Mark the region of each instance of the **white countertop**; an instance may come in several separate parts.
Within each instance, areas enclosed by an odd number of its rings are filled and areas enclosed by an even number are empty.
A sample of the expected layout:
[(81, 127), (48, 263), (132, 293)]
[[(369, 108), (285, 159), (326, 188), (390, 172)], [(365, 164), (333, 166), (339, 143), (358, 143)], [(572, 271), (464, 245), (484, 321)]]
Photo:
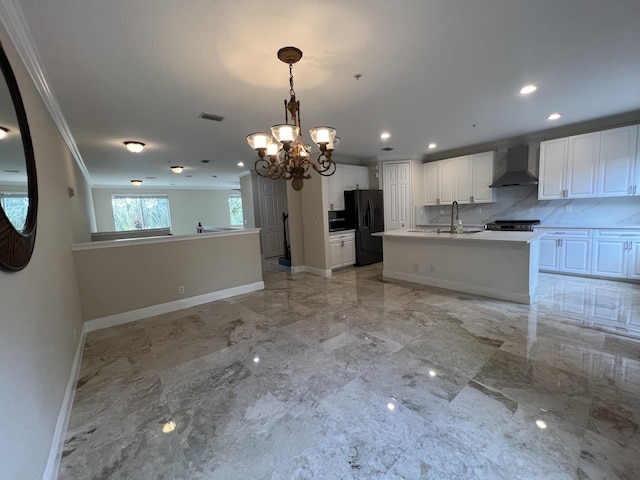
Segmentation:
[(329, 236), (337, 236), (346, 234), (350, 234), (355, 232), (355, 229), (348, 229), (346, 230), (342, 230), (329, 232)]
[(497, 242), (506, 242), (529, 243), (542, 237), (544, 233), (528, 232), (484, 231), (476, 233), (458, 234), (427, 232), (423, 232), (411, 230), (395, 230), (372, 234), (378, 236), (398, 238), (405, 238), (446, 241)]
[(178, 235), (168, 235), (151, 237), (135, 238), (89, 242), (72, 244), (71, 247), (72, 251), (77, 251), (101, 249), (105, 248), (124, 247), (150, 244), (154, 244), (192, 240), (200, 240), (231, 236), (251, 234), (259, 234), (260, 228), (244, 228), (214, 232), (206, 232), (198, 234)]

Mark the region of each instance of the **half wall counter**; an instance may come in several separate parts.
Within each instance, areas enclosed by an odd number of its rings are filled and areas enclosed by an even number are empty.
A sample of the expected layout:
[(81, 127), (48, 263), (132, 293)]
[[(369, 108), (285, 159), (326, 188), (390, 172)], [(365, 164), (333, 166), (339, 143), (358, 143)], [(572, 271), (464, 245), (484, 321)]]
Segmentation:
[(127, 239), (76, 244), (72, 245), (86, 330), (91, 331), (249, 292), (264, 289), (260, 249), (260, 229), (236, 230), (188, 235)]

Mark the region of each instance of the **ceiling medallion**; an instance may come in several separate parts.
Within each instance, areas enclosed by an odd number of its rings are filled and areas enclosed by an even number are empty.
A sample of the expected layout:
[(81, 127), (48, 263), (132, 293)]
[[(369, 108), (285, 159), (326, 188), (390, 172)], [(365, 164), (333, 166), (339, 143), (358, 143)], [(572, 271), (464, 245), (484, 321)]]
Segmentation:
[(276, 180), (279, 179), (292, 180), (292, 188), (297, 191), (302, 189), (304, 179), (312, 178), (308, 171), (310, 167), (323, 176), (329, 176), (335, 173), (336, 165), (331, 157), (334, 149), (339, 143), (335, 128), (323, 126), (311, 128), (309, 132), (313, 142), (317, 144), (320, 149), (320, 153), (315, 163), (311, 158), (311, 145), (305, 145), (301, 134), (300, 111), (300, 102), (296, 100), (293, 79), (292, 66), (302, 58), (302, 50), (291, 46), (281, 48), (277, 55), (280, 60), (289, 65), (290, 77), (290, 101), (284, 100), (285, 112), (285, 124), (279, 124), (271, 127), (271, 134), (260, 132), (253, 133), (247, 136), (247, 140), (250, 146), (258, 152), (259, 157), (255, 162), (255, 170), (258, 175)]

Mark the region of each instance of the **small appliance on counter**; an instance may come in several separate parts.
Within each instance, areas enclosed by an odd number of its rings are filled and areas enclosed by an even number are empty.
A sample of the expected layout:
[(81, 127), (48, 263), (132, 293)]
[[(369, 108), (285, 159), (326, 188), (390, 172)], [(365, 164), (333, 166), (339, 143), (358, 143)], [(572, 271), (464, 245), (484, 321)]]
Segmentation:
[(496, 220), (496, 221), (486, 224), (485, 227), (486, 230), (499, 231), (510, 231), (529, 232), (533, 232), (534, 226), (540, 224), (540, 220)]
[(332, 232), (347, 230), (347, 225), (346, 212), (343, 210), (339, 211), (329, 211), (328, 213), (329, 231)]

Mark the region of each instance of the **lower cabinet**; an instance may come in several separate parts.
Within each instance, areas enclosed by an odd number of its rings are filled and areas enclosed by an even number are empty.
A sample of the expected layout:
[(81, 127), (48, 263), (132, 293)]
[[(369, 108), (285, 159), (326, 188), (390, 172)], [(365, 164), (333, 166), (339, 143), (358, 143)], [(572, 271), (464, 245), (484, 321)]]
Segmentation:
[(334, 269), (347, 266), (352, 266), (355, 262), (355, 235), (354, 231), (349, 233), (329, 235), (329, 243), (331, 259), (331, 269)]
[(549, 272), (570, 273), (603, 277), (640, 280), (640, 231), (631, 229), (625, 230), (603, 229), (583, 229), (573, 228), (559, 229), (539, 227), (535, 231), (546, 234), (540, 239), (540, 259), (539, 270)]
[(545, 234), (540, 241), (540, 270), (555, 272), (574, 273), (576, 274), (587, 275), (591, 274), (591, 246), (592, 248), (591, 230), (587, 229), (570, 229), (564, 230), (539, 228), (535, 230)]
[(640, 232), (633, 231), (599, 230), (595, 232), (594, 243), (594, 255), (593, 274), (599, 276), (622, 278), (640, 279)]

